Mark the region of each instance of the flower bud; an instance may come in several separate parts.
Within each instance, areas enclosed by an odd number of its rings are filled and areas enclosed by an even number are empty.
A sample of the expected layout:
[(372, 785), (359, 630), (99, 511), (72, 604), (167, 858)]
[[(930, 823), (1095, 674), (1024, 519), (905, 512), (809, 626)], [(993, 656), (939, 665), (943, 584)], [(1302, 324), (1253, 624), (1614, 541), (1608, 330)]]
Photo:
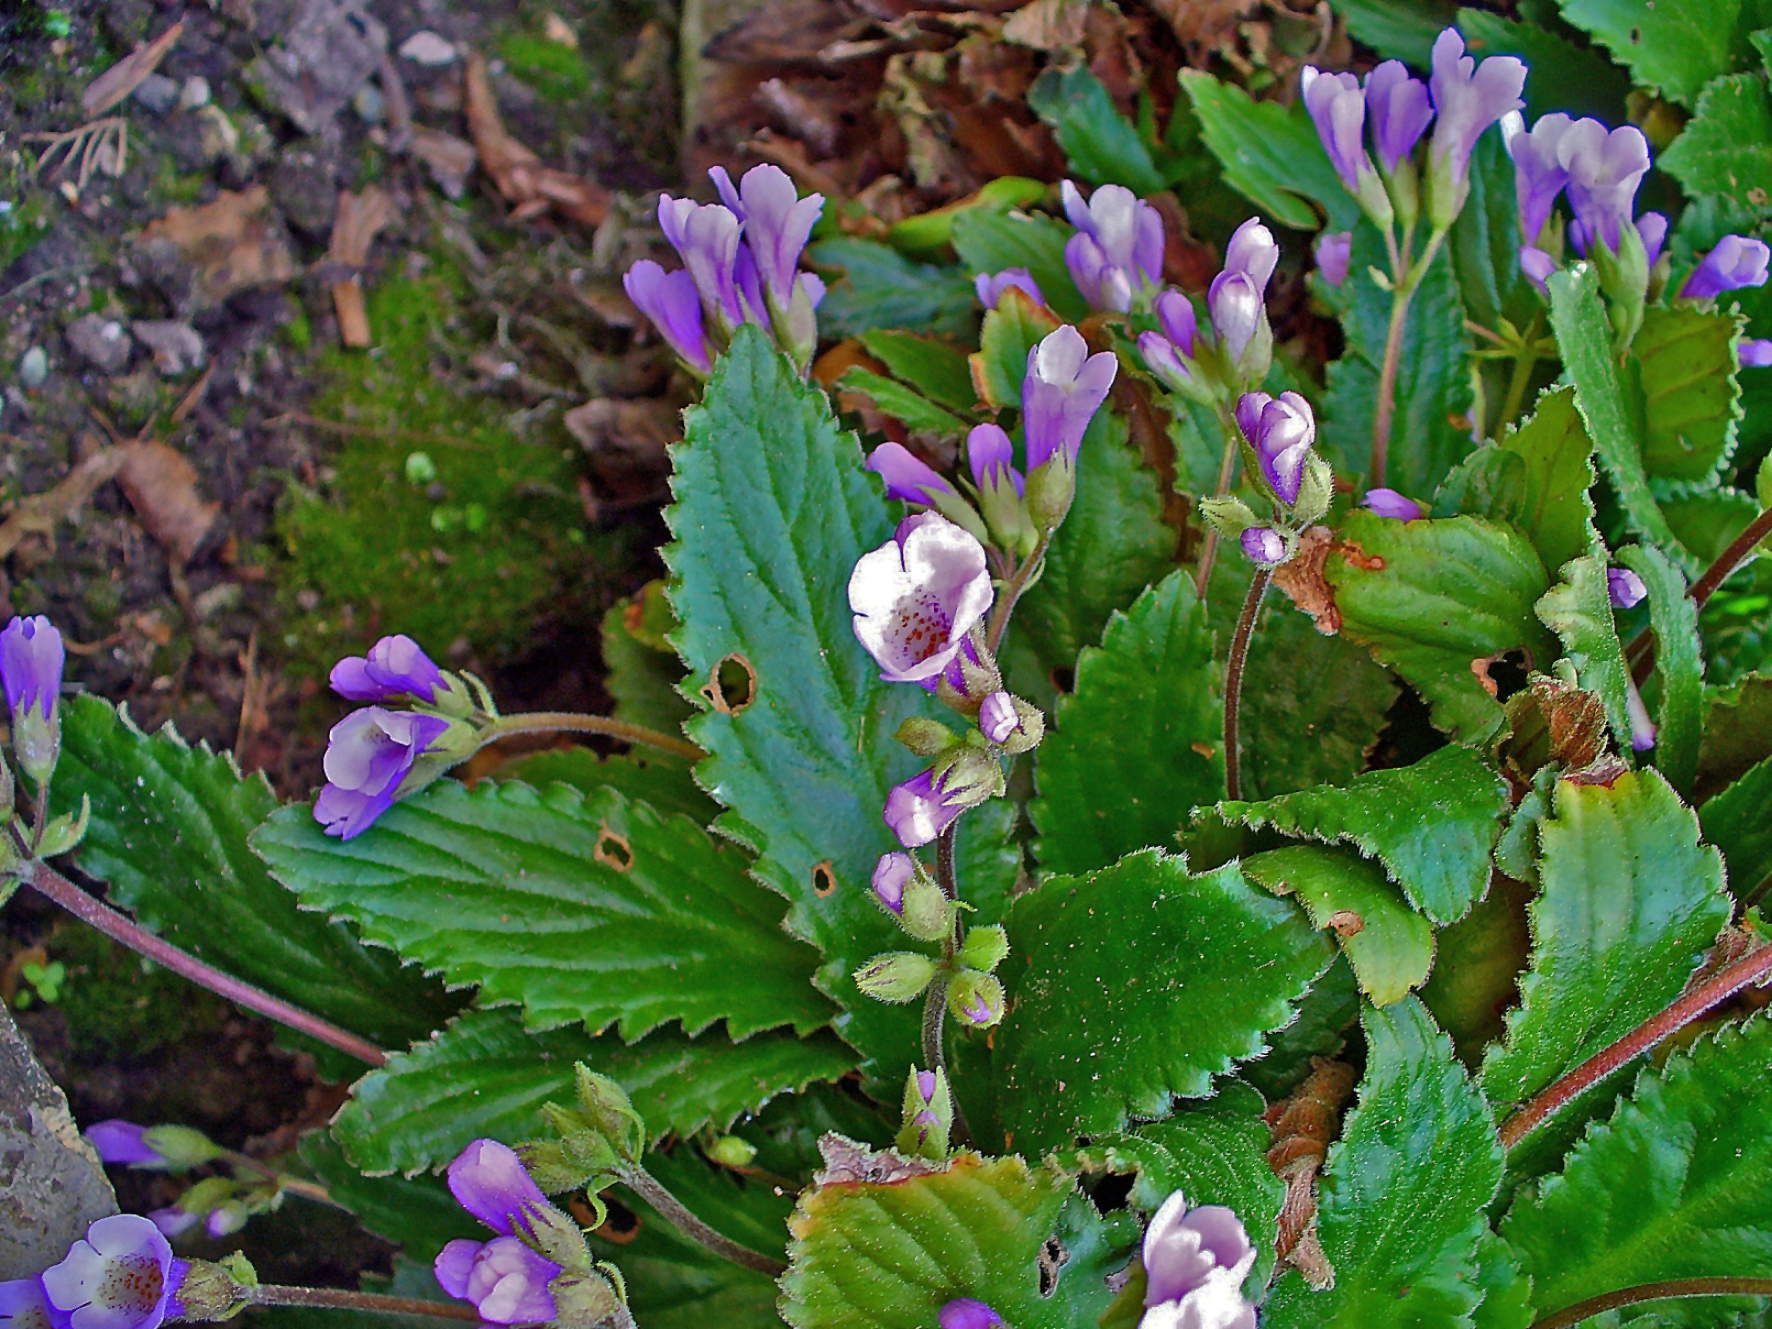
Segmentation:
[(1014, 756), (1032, 750), (1042, 742), (1045, 734), (1044, 715), (1037, 707), (1018, 697), (1011, 697), (1017, 718), (1015, 727), (999, 744), (1007, 755)]
[(957, 1298), (945, 1303), (938, 1312), (937, 1321), (938, 1329), (995, 1329), (1005, 1323), (990, 1305), (973, 1298)]
[(876, 901), (884, 909), (896, 917), (902, 914), (905, 888), (918, 873), (918, 863), (910, 853), (891, 852), (881, 856), (872, 875), (871, 886)]
[(191, 1260), (178, 1289), (178, 1301), (183, 1309), (182, 1319), (189, 1321), (216, 1322), (230, 1319), (246, 1302), (245, 1289), (256, 1287), (259, 1281), (255, 1270), (243, 1254), (234, 1253), (217, 1262)]
[(1005, 928), (1001, 925), (989, 925), (970, 929), (956, 956), (961, 965), (988, 973), (994, 970), (1010, 952)]
[(1421, 520), (1427, 517), (1428, 511), (1423, 504), (1392, 489), (1379, 487), (1369, 490), (1362, 500), (1362, 506), (1377, 516), (1389, 519), (1405, 521)]
[(48, 822), (38, 835), (35, 852), (38, 857), (47, 859), (70, 851), (79, 845), (85, 834), (90, 819), (90, 798), (82, 793), (80, 811), (76, 814), (65, 814)]
[(950, 1090), (944, 1070), (920, 1071), (913, 1067), (908, 1077), (903, 1102), (903, 1125), (894, 1142), (902, 1153), (939, 1161), (946, 1159), (953, 1114)]
[(1616, 608), (1629, 609), (1640, 603), (1647, 594), (1647, 588), (1638, 575), (1629, 569), (1613, 568), (1606, 571), (1610, 603)]
[(901, 926), (908, 935), (919, 941), (934, 942), (951, 935), (953, 928), (953, 906), (938, 884), (922, 873), (918, 873), (905, 887), (902, 909), (897, 917)]
[(950, 981), (946, 995), (948, 1010), (956, 1019), (973, 1028), (988, 1028), (1000, 1022), (1005, 1012), (1005, 996), (1001, 983), (991, 974), (971, 969), (963, 969)]
[(888, 952), (874, 957), (854, 973), (853, 977), (859, 989), (868, 996), (889, 1004), (901, 1004), (912, 1000), (923, 992), (935, 975), (936, 965), (928, 956), (912, 952)]
[(1257, 524), (1259, 520), (1251, 508), (1241, 499), (1234, 497), (1207, 497), (1199, 500), (1198, 506), (1201, 514), (1208, 524), (1222, 536), (1229, 538), (1238, 537), (1248, 528)]
[(559, 1276), (549, 1286), (556, 1312), (550, 1323), (556, 1329), (604, 1329), (621, 1322), (620, 1316), (625, 1310), (625, 1291), (609, 1277), (614, 1267), (599, 1263), (595, 1268)]
[(1252, 527), (1243, 532), (1240, 538), (1241, 546), (1246, 556), (1259, 567), (1273, 568), (1284, 562), (1286, 558), (1286, 542), (1278, 532), (1269, 527)]
[(1075, 474), (1067, 456), (1061, 451), (1030, 473), (1025, 482), (1025, 496), (1029, 515), (1037, 531), (1048, 535), (1061, 525), (1071, 506), (1075, 491)]
[[(532, 1141), (523, 1144), (519, 1149), (526, 1169), (541, 1188), (549, 1193), (558, 1194), (582, 1189), (594, 1197), (596, 1192), (620, 1180), (612, 1170), (591, 1166), (559, 1141)], [(559, 1123), (555, 1114), (567, 1112), (555, 1105), (544, 1105), (542, 1111), (545, 1118), (558, 1127)]]
[(632, 1106), (628, 1094), (618, 1083), (609, 1077), (592, 1071), (581, 1062), (575, 1066), (576, 1092), (580, 1112), (588, 1126), (606, 1137), (619, 1158), (628, 1163), (637, 1162), (647, 1143), (645, 1122)]
[(736, 1170), (747, 1168), (754, 1162), (758, 1152), (756, 1146), (741, 1137), (729, 1134), (720, 1136), (705, 1147), (704, 1152), (709, 1160), (721, 1166)]
[(46, 617), (40, 615), (29, 618), (15, 617), (0, 634), (0, 679), (12, 716), (13, 742), (20, 766), (39, 790), (47, 787), (59, 754), (60, 725), (59, 698), (65, 654), (62, 637)]
[(1304, 461), (1297, 498), (1293, 506), (1293, 519), (1299, 526), (1308, 526), (1315, 523), (1327, 512), (1333, 491), (1333, 474), (1327, 462), (1315, 451), (1307, 454)]
[(894, 739), (917, 756), (926, 758), (935, 757), (961, 741), (959, 736), (938, 721), (922, 717), (908, 717), (894, 733)]

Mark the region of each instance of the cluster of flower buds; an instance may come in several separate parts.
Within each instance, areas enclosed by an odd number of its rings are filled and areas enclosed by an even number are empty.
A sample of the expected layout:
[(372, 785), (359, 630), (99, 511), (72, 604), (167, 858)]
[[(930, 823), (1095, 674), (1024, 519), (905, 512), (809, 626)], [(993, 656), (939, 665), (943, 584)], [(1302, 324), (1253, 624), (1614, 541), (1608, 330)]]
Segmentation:
[(485, 685), (471, 674), (460, 676), (441, 670), (410, 637), (398, 635), (381, 638), (365, 656), (342, 659), (330, 673), (332, 690), (349, 700), (372, 703), (352, 712), (331, 729), (323, 762), (327, 783), (314, 803), (314, 815), (328, 834), (348, 839), (364, 832), (394, 801), (419, 791), (473, 753), (483, 741), (483, 725), (498, 715)]
[[(65, 657), (63, 638), (45, 616), (14, 617), (0, 633), (0, 690), (4, 691), (10, 713), (13, 750), (18, 766), (38, 793), (46, 792), (59, 758), (61, 727), (59, 701)], [(81, 811), (50, 820), (28, 831), (19, 823), (18, 830), (36, 856), (47, 858), (73, 849), (84, 835), (90, 806), (83, 796)], [(14, 786), (10, 767), (0, 758), (0, 826), (13, 820)], [(14, 864), (10, 837), (0, 836), (0, 874)], [(0, 884), (0, 901), (6, 887)]]
[(1122, 185), (1102, 185), (1086, 202), (1073, 182), (1066, 180), (1061, 187), (1063, 206), (1076, 232), (1065, 245), (1064, 258), (1073, 282), (1090, 306), (1097, 311), (1125, 313), (1148, 298), (1161, 278), (1165, 237), (1160, 213)]
[(949, 1136), (954, 1118), (951, 1094), (945, 1071), (939, 1067), (931, 1072), (913, 1068), (908, 1075), (903, 1102), (903, 1125), (894, 1142), (901, 1153), (940, 1162), (945, 1161), (949, 1151)]
[[(948, 1013), (968, 1028), (988, 1029), (1001, 1021), (1006, 1010), (1005, 991), (993, 971), (1009, 953), (1007, 934), (1000, 924), (970, 928), (951, 959), (938, 960), (914, 951), (885, 952), (872, 958), (852, 975), (860, 991), (887, 1004), (901, 1004), (918, 998), (939, 977), (945, 981), (944, 994)], [(876, 871), (876, 899), (897, 918), (887, 894), (882, 894), (878, 884), (885, 873), (887, 859), (909, 858), (905, 855), (886, 855)]]
[(1200, 327), (1192, 300), (1178, 289), (1164, 290), (1152, 303), (1162, 331), (1146, 331), (1139, 336), (1138, 348), (1147, 367), (1168, 389), (1205, 406), (1262, 382), (1271, 364), (1273, 337), (1265, 306), (1266, 287), (1277, 264), (1280, 250), (1270, 230), (1256, 218), (1249, 218), (1235, 231), (1227, 247), (1223, 269), (1214, 277), (1207, 294), (1209, 326)]
[(209, 1237), (220, 1238), (241, 1230), (251, 1216), (279, 1208), (285, 1195), (279, 1178), (222, 1148), (199, 1131), (171, 1124), (147, 1127), (114, 1118), (94, 1125), (84, 1135), (104, 1163), (142, 1170), (182, 1172), (219, 1160), (233, 1160), (236, 1165), (231, 1176), (208, 1176), (188, 1188), (174, 1203), (145, 1215), (169, 1239), (200, 1226)]
[(1148, 1223), (1142, 1248), (1145, 1281), (1144, 1312), (1137, 1329), (1256, 1329), (1256, 1310), (1242, 1294), (1242, 1285), (1254, 1263), (1256, 1253), (1237, 1214), (1227, 1207), (1212, 1205), (1189, 1209), (1181, 1191), (1171, 1194)]
[(1238, 538), (1245, 555), (1259, 567), (1273, 568), (1287, 561), (1296, 553), (1298, 534), (1327, 513), (1334, 479), (1328, 465), (1314, 449), (1316, 434), (1314, 416), (1308, 400), (1289, 390), (1276, 398), (1264, 392), (1245, 393), (1238, 401), (1234, 414), (1244, 448), (1246, 468), (1271, 502), (1272, 516), (1266, 523), (1244, 502), (1234, 496), (1202, 499), (1200, 512), (1222, 535)]
[(722, 203), (704, 205), (662, 194), (658, 214), (662, 231), (683, 262), (683, 268), (669, 273), (651, 259), (637, 262), (624, 277), (625, 290), (690, 370), (704, 379), (711, 371), (713, 358), (742, 324), (750, 323), (767, 330), (802, 369), (809, 365), (817, 343), (816, 309), (825, 289), (818, 277), (797, 272), (798, 261), (825, 203), (821, 194), (800, 198), (791, 178), (777, 166), (764, 164), (747, 171), (736, 188), (722, 166), (709, 170)]

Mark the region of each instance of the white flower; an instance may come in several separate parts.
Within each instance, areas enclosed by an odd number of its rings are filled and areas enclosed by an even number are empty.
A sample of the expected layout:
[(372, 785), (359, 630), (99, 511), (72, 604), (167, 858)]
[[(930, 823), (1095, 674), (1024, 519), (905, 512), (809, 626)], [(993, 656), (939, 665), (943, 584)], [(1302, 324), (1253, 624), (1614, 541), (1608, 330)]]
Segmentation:
[(927, 512), (901, 522), (893, 540), (864, 555), (855, 566), (847, 589), (856, 637), (881, 668), (884, 681), (924, 683), (935, 679), (957, 657), (967, 635), (988, 611), (994, 595), (984, 549), (974, 536), (935, 512)]

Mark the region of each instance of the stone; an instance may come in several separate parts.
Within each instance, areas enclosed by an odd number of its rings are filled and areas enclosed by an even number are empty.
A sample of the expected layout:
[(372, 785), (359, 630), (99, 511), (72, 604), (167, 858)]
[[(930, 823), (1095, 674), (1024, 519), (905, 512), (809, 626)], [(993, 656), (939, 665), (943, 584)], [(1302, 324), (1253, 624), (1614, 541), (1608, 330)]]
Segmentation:
[(194, 75), (186, 79), (180, 90), (177, 106), (181, 110), (193, 110), (209, 104), (212, 94), (211, 87), (207, 79), (199, 75)]
[(179, 375), (202, 365), (205, 357), (205, 346), (202, 336), (187, 323), (175, 320), (138, 320), (131, 325), (136, 338), (149, 349), (161, 374), (169, 377)]
[(27, 389), (34, 389), (41, 386), (47, 378), (48, 370), (48, 359), (46, 353), (41, 346), (32, 346), (25, 351), (18, 362), (17, 372), (20, 385)]
[(67, 326), (64, 336), (71, 350), (101, 372), (108, 374), (116, 373), (127, 366), (133, 345), (131, 337), (119, 321), (96, 314), (86, 314)]
[(248, 78), (260, 82), (269, 101), (305, 133), (320, 134), (363, 84), (375, 73), (387, 48), (387, 30), (359, 0), (304, 0), (278, 45), (266, 51), (248, 70)]
[(163, 115), (171, 111), (178, 102), (180, 87), (177, 81), (159, 73), (148, 73), (134, 90), (131, 95), (135, 100), (154, 114)]
[(433, 30), (425, 29), (414, 33), (401, 44), (397, 51), (403, 58), (426, 67), (441, 67), (455, 62), (460, 56), (454, 45)]
[(329, 236), (337, 210), (337, 186), (332, 162), (318, 153), (301, 147), (282, 151), (265, 179), (272, 202), (290, 224), (311, 239), (320, 240)]

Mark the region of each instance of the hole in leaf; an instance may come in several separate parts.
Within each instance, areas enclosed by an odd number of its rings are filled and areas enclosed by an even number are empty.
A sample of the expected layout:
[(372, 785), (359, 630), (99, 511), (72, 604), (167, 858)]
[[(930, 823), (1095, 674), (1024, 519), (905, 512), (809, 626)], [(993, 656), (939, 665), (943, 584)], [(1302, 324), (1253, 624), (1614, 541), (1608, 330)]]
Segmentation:
[(755, 701), (757, 679), (755, 670), (743, 654), (733, 653), (720, 660), (711, 670), (708, 682), (699, 689), (700, 693), (719, 714), (736, 715)]
[(1523, 651), (1515, 649), (1496, 656), (1472, 661), (1472, 669), (1481, 684), (1497, 700), (1503, 702), (1526, 688), (1530, 674), (1527, 658)]
[(1053, 669), (1049, 677), (1052, 684), (1058, 692), (1067, 694), (1074, 691), (1075, 681), (1075, 672), (1071, 667), (1065, 666)]
[(1640, 27), (1633, 27), (1629, 30), (1628, 39), (1631, 45), (1641, 44), (1642, 34)]
[(633, 865), (634, 857), (628, 840), (605, 826), (601, 828), (593, 854), (594, 860), (620, 872), (626, 872)]
[(1059, 1270), (1070, 1259), (1070, 1252), (1055, 1238), (1048, 1238), (1042, 1247), (1038, 1262), (1039, 1278), (1039, 1293), (1042, 1298), (1051, 1298), (1056, 1288)]
[(831, 860), (824, 860), (812, 867), (812, 879), (814, 894), (819, 898), (827, 898), (835, 889), (836, 883)]
[[(626, 1245), (637, 1237), (641, 1229), (641, 1221), (635, 1213), (624, 1206), (611, 1195), (605, 1195), (605, 1203), (608, 1208), (608, 1216), (605, 1222), (593, 1231), (592, 1235), (619, 1245)], [(569, 1201), (569, 1209), (577, 1205), (577, 1201)], [(587, 1209), (585, 1217), (590, 1217)]]

